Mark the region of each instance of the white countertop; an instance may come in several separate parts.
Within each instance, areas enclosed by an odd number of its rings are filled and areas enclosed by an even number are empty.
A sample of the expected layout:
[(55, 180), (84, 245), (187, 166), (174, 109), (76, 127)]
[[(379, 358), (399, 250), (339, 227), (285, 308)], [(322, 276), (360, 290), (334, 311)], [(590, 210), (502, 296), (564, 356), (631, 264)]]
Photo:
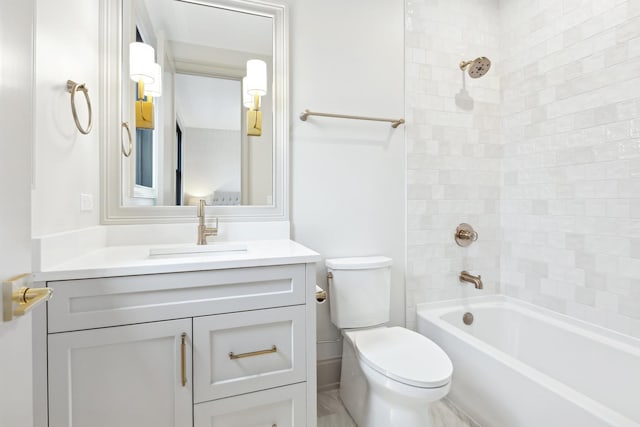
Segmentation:
[(247, 244), (247, 251), (214, 252), (203, 254), (189, 254), (158, 256), (149, 256), (149, 249), (155, 247), (165, 247), (169, 245), (148, 245), (114, 246), (102, 248), (34, 274), (34, 281), (39, 282), (43, 281), (66, 280), (135, 275), (250, 267), (318, 262), (321, 258), (319, 254), (291, 240), (261, 240), (241, 242)]

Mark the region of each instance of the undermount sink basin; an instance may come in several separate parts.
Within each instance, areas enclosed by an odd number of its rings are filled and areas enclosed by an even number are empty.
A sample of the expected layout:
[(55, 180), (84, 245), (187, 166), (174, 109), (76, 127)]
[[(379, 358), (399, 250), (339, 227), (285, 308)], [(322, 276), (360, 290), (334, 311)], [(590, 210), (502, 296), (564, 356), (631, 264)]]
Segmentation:
[(217, 242), (204, 245), (189, 244), (185, 245), (175, 245), (163, 247), (149, 248), (149, 256), (178, 255), (195, 255), (220, 252), (241, 251), (247, 251), (247, 244), (238, 242)]

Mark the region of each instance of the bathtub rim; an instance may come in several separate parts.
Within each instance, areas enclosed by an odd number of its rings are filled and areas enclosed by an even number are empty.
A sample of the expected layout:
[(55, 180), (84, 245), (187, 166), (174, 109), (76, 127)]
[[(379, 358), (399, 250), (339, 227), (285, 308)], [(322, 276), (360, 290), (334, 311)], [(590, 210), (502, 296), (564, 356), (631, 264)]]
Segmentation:
[(596, 325), (511, 297), (503, 295), (490, 295), (484, 296), (424, 303), (418, 304), (416, 312), (417, 326), (419, 330), (421, 321), (429, 322), (459, 340), (467, 343), (481, 352), (489, 354), (502, 364), (511, 369), (519, 372), (546, 387), (555, 394), (568, 399), (584, 410), (608, 423), (618, 426), (640, 426), (640, 422), (632, 419), (585, 395), (565, 384), (519, 360), (515, 357), (485, 342), (443, 319), (442, 315), (457, 311), (472, 311), (474, 307), (510, 307), (545, 322), (554, 324), (569, 330), (610, 344), (623, 351), (629, 351), (636, 355), (640, 356), (640, 340), (600, 326)]
[(563, 327), (570, 326), (568, 329), (591, 338), (604, 339), (608, 344), (625, 351), (631, 352), (640, 357), (640, 339), (609, 328), (576, 318), (517, 298), (504, 295), (497, 294), (482, 296), (421, 303), (416, 306), (416, 314), (418, 318), (421, 312), (428, 311), (433, 314), (426, 316), (430, 318), (434, 316), (440, 317), (444, 314), (451, 312), (453, 308), (459, 307), (463, 309), (468, 306), (469, 310), (474, 307), (494, 307), (513, 306), (532, 315), (536, 319)]

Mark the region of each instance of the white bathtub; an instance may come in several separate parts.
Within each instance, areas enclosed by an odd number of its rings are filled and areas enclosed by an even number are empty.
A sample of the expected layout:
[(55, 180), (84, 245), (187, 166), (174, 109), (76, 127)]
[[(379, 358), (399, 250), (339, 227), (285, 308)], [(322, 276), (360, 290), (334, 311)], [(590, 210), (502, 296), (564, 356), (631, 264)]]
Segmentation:
[[(484, 427), (541, 427), (640, 426), (640, 341), (536, 306), (503, 296), (492, 296), (465, 300), (423, 304), (418, 306), (418, 331), (440, 345), (452, 360), (454, 368), (450, 400)], [(474, 322), (469, 327), (461, 321), (465, 312), (474, 314)]]

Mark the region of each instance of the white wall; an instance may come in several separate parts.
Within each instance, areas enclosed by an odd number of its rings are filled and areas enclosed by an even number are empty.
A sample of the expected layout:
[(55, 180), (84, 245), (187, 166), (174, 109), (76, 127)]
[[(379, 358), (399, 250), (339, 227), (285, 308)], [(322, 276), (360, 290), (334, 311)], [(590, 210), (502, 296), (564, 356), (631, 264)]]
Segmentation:
[[(0, 197), (2, 201), (0, 212), (0, 280), (30, 271), (30, 210), (31, 158), (33, 137), (32, 128), (33, 89), (32, 85), (34, 1), (21, 1), (17, 2), (1, 2), (0, 7), (0, 130), (2, 134), (0, 141)], [(4, 324), (0, 318), (0, 423), (4, 426), (33, 426), (32, 341), (31, 313), (19, 319)]]
[[(321, 253), (324, 258), (353, 256), (384, 255), (393, 258), (392, 281), (392, 324), (404, 324), (405, 201), (404, 144), (404, 125), (394, 130), (386, 123), (311, 117), (304, 123), (297, 116), (305, 109), (322, 112), (399, 118), (404, 115), (403, 58), (403, 0), (375, 0), (360, 2), (292, 0), (290, 4), (291, 28), (290, 47), (292, 231), (295, 240)], [(329, 321), (329, 304), (318, 306), (318, 339), (331, 339), (340, 335)], [(317, 353), (320, 360), (341, 355), (341, 345), (319, 344)], [(322, 261), (318, 266), (318, 284), (326, 289), (326, 270)], [(319, 377), (320, 385), (327, 380)]]
[[(407, 325), (415, 326), (415, 304), (436, 300), (474, 296), (497, 292), (500, 271), (499, 266), (500, 237), (499, 222), (500, 159), (501, 155), (499, 72), (500, 68), (498, 6), (498, 0), (465, 1), (407, 0), (406, 43), (406, 72), (408, 205), (407, 210)], [(473, 59), (480, 56), (490, 57), (494, 67), (482, 78), (472, 79), (461, 71), (458, 65), (460, 61)], [(457, 225), (463, 222), (471, 224), (479, 234), (479, 240), (466, 248), (458, 247), (453, 238)], [(469, 284), (459, 284), (458, 275), (463, 270), (482, 275), (485, 290), (477, 291)]]
[[(54, 2), (43, 0), (36, 0), (35, 78), (35, 185), (32, 194), (32, 232), (35, 236), (99, 224), (99, 180), (100, 174), (99, 151), (99, 129), (102, 124), (98, 121), (100, 100), (98, 94), (99, 51), (98, 47), (99, 1), (58, 0)], [(93, 129), (89, 135), (83, 135), (76, 129), (70, 106), (70, 95), (66, 90), (66, 83), (68, 79), (87, 84), (93, 108)], [(93, 194), (94, 208), (91, 212), (80, 212), (80, 193)], [(86, 125), (87, 115), (82, 92), (76, 97), (81, 122)]]
[(502, 86), (503, 94), (504, 168), (501, 217), (504, 234), (502, 257), (502, 288), (507, 293), (561, 312), (629, 334), (640, 337), (640, 3), (636, 0), (537, 2), (513, 0), (502, 3), (503, 49), (504, 53)]
[(240, 142), (241, 138), (240, 131), (213, 129), (183, 128), (183, 190), (185, 194), (185, 204), (189, 203), (188, 196), (202, 197), (213, 194), (214, 191), (240, 191), (241, 146)]
[[(338, 1), (289, 0), (291, 24), (290, 52), (291, 180), (293, 238), (328, 257), (386, 255), (393, 258), (392, 324), (404, 324), (405, 214), (405, 162), (404, 125), (393, 131), (388, 123), (364, 122), (311, 117), (307, 122), (299, 121), (298, 115), (305, 107), (316, 111), (398, 118), (404, 116), (404, 7), (402, 0), (372, 0), (365, 5)], [(97, 83), (98, 55), (97, 42), (98, 14), (96, 2), (65, 1), (54, 5), (43, 1), (39, 2), (36, 82), (38, 95), (37, 154), (37, 169), (33, 224), (36, 235), (83, 227), (98, 223), (98, 210), (88, 214), (79, 212), (79, 192), (93, 193), (96, 203), (99, 189), (98, 132), (84, 136), (75, 131), (69, 110), (69, 95), (63, 90), (67, 77), (87, 82), (95, 98)], [(319, 339), (333, 338), (339, 335), (330, 323), (327, 304), (319, 307)], [(319, 358), (340, 356), (340, 345), (320, 345)], [(319, 265), (318, 283), (326, 288), (324, 265)]]

